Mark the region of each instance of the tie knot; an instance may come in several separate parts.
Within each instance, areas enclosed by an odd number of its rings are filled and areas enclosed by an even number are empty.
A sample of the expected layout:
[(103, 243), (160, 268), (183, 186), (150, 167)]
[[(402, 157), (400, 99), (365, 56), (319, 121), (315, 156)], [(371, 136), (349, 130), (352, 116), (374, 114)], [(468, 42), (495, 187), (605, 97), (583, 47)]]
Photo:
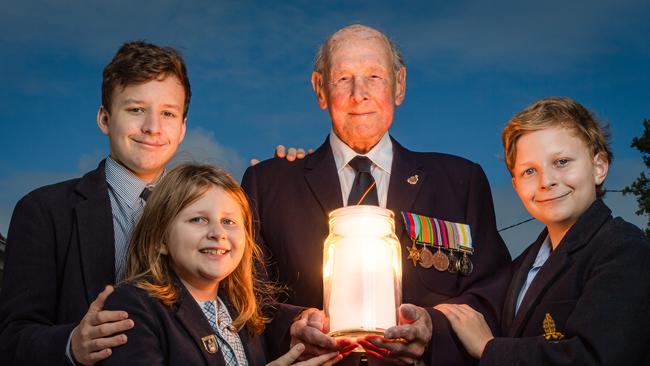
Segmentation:
[(363, 172), (370, 173), (370, 169), (372, 165), (372, 161), (368, 158), (364, 156), (358, 155), (352, 159), (348, 164), (349, 165), (357, 172)]
[(142, 192), (141, 191), (140, 198), (141, 198), (146, 202), (152, 191), (152, 188), (150, 187), (145, 187)]

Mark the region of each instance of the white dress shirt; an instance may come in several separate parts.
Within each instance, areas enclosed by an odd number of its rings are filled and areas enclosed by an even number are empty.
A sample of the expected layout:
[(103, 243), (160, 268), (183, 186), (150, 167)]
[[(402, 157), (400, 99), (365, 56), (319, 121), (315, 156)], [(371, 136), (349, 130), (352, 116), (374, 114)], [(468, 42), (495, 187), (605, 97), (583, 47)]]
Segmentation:
[(379, 206), (385, 208), (387, 203), (387, 196), (393, 156), (393, 152), (392, 141), (386, 132), (379, 142), (366, 154), (360, 154), (356, 152), (348, 146), (331, 130), (329, 140), (332, 150), (340, 182), (343, 202), (344, 206), (347, 206), (347, 202), (356, 174), (355, 170), (347, 164), (358, 155), (364, 156), (368, 158), (372, 161), (371, 173), (376, 182)]

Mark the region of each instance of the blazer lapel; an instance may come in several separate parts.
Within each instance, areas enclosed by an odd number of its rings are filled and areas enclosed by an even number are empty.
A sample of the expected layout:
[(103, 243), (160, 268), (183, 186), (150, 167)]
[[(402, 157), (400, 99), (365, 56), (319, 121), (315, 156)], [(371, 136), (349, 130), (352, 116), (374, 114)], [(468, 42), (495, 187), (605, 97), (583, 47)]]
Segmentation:
[[(520, 332), (523, 325), (527, 323), (527, 319), (532, 315), (532, 311), (548, 288), (553, 285), (555, 280), (563, 271), (569, 263), (568, 254), (565, 250), (560, 250), (557, 249), (552, 253), (533, 280), (524, 297), (518, 311), (510, 328), (509, 337), (514, 337)], [(535, 251), (533, 259), (538, 254)]]
[(401, 237), (405, 225), (398, 224), (401, 220), (400, 215), (402, 209), (407, 210), (411, 209), (422, 186), (427, 183), (427, 175), (422, 171), (422, 166), (416, 159), (414, 154), (400, 145), (396, 140), (391, 137), (393, 148), (393, 156), (387, 200), (387, 207), (395, 212), (396, 230), (397, 238)]
[(115, 275), (114, 261), (115, 255), (113, 221), (108, 189), (105, 177), (104, 161), (102, 161), (97, 169), (85, 175), (77, 185), (76, 190), (84, 199), (77, 204), (75, 212), (82, 271), (86, 289), (86, 295), (89, 303), (93, 301), (106, 285), (115, 282)]
[(217, 344), (216, 336), (214, 331), (205, 317), (200, 307), (180, 282), (177, 283), (181, 289), (181, 293), (177, 302), (174, 306), (176, 306), (175, 319), (184, 327), (196, 344), (204, 360), (206, 365), (214, 364), (225, 365), (225, 361), (220, 350), (217, 345), (216, 353), (209, 353), (207, 345), (204, 341), (210, 338)]
[[(243, 326), (238, 332), (238, 334), (242, 343), (249, 365), (262, 365), (266, 364), (266, 357), (263, 349), (261, 345), (261, 336), (252, 336), (247, 327)], [(238, 316), (238, 312), (226, 296), (220, 296), (233, 320)]]
[(312, 154), (308, 156), (305, 165), (305, 178), (310, 189), (319, 203), (326, 217), (332, 211), (343, 206), (341, 189), (335, 162), (329, 142), (329, 135), (323, 144)]
[(502, 334), (508, 334), (515, 317), (515, 309), (517, 300), (522, 287), (526, 281), (527, 275), (534, 262), (540, 247), (547, 235), (546, 229), (544, 229), (537, 239), (525, 253), (518, 267), (513, 275), (505, 299), (502, 320)]

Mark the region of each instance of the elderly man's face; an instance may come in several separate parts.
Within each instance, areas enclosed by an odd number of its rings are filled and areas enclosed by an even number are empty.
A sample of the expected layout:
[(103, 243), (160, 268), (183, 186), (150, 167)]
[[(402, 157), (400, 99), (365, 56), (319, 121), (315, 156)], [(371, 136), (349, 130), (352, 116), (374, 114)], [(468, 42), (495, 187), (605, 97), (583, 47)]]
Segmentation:
[(405, 69), (394, 72), (391, 55), (386, 42), (371, 31), (362, 31), (347, 35), (343, 34), (330, 54), (329, 67), (324, 75), (315, 72), (312, 76), (312, 83), (317, 95), (320, 108), (329, 110), (334, 132), (344, 142), (358, 153), (366, 153), (377, 143), (388, 130), (392, 122), (395, 107), (403, 102), (405, 90)]

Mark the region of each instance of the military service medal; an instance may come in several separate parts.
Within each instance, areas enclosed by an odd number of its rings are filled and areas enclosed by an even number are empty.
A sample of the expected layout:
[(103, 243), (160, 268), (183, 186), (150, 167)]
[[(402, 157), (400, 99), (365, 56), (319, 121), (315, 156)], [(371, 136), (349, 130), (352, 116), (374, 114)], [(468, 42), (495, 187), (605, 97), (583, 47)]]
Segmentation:
[(458, 258), (454, 255), (454, 250), (450, 248), (450, 251), (448, 255), (449, 261), (449, 265), (448, 272), (452, 274), (456, 274), (459, 270), (459, 262)]
[(417, 249), (414, 238), (413, 240), (413, 245), (409, 248), (407, 248), (409, 254), (408, 255), (408, 259), (413, 261), (414, 268), (417, 264), (417, 263), (420, 259), (421, 254), (419, 250)]
[[(439, 271), (447, 271), (452, 274), (460, 273), (467, 276), (473, 272), (473, 265), (469, 257), (473, 252), (473, 248), (470, 229), (469, 225), (451, 222), (406, 212), (402, 212), (407, 232), (414, 244), (408, 249), (408, 259), (412, 260), (415, 267), (419, 261), (421, 267), (426, 268), (434, 267)], [(424, 247), (416, 255), (416, 244), (420, 244)], [(436, 249), (434, 254), (428, 249), (427, 244)], [(455, 255), (454, 251), (463, 255), (459, 258)]]
[(434, 255), (426, 248), (426, 244), (424, 246), (420, 252), (420, 265), (424, 268), (431, 268), (434, 264)]

